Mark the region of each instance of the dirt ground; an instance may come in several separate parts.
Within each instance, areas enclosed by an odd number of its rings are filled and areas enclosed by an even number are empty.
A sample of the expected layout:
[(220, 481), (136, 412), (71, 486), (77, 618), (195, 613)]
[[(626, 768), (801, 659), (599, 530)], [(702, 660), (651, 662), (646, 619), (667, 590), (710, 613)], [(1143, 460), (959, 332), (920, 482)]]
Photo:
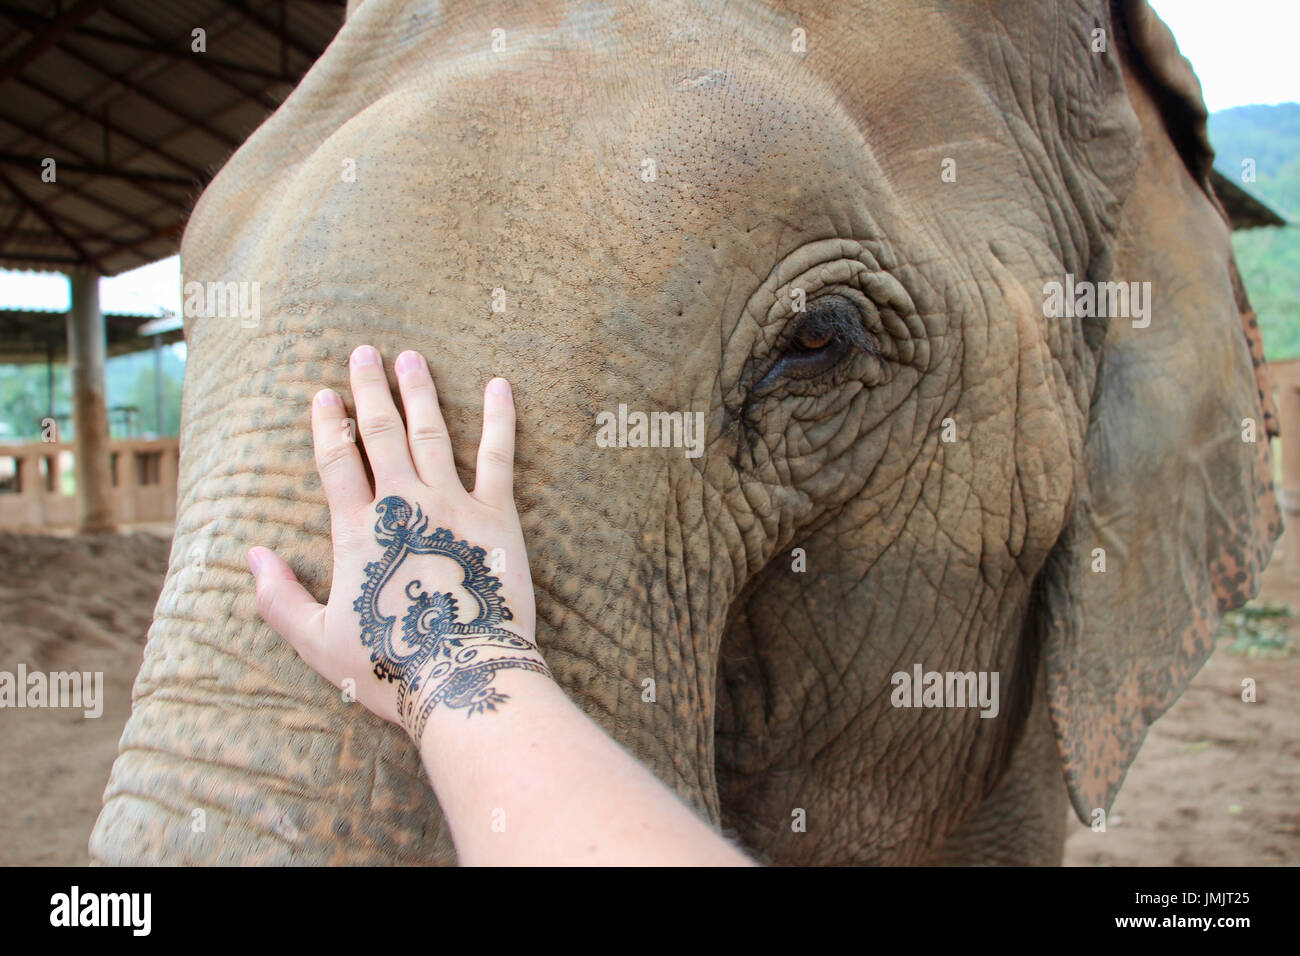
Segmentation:
[[(1292, 646), (1289, 656), (1246, 656), (1227, 653), (1232, 640), (1220, 640), (1219, 647), (1176, 704), (1153, 726), (1116, 799), (1104, 833), (1094, 832), (1072, 820), (1065, 855), (1066, 865), (1086, 866), (1300, 865), (1300, 642), (1300, 624), (1290, 623)], [(1257, 600), (1261, 604), (1286, 605), (1300, 615), (1300, 561), (1286, 562), (1287, 537), (1300, 532), (1290, 531), (1277, 543)], [(1242, 702), (1243, 679), (1255, 681), (1257, 703)]]
[(130, 711), (130, 690), (141, 661), (144, 641), (166, 570), (170, 539), (146, 533), (70, 538), (0, 534), (0, 670), (15, 673), (21, 662), (30, 671), (103, 671), (103, 714), (91, 720), (75, 709), (0, 709), (0, 864), (77, 865), (88, 863), (87, 840), (97, 814), (121, 733)]
[[(99, 719), (85, 719), (80, 710), (0, 709), (0, 864), (85, 864), (88, 838), (129, 709), (130, 690), (168, 557), (168, 539), (147, 533), (79, 538), (0, 535), (0, 669), (103, 671), (105, 706)], [(1116, 802), (1104, 834), (1073, 824), (1065, 861), (1071, 865), (1233, 865), (1300, 863), (1300, 656), (1252, 657), (1229, 655), (1223, 643), (1177, 705), (1155, 725)], [(1300, 574), (1287, 576), (1280, 545), (1261, 599), (1300, 607)], [(1258, 703), (1241, 702), (1242, 678), (1256, 680)]]

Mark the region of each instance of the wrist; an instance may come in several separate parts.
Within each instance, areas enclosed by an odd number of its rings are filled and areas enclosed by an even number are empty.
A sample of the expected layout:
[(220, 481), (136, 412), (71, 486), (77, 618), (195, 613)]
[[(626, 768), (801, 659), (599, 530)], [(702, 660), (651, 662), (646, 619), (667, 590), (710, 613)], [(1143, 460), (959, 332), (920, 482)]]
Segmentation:
[[(457, 732), (458, 728), (493, 721), (502, 708), (510, 707), (521, 689), (534, 692), (538, 683), (554, 684), (549, 669), (536, 645), (524, 637), (511, 633), (503, 639), (500, 631), (489, 641), (464, 640), (451, 643), (433, 659), (423, 664), (414, 677), (398, 687), (398, 718), (413, 741), (423, 750), (423, 742), (432, 735)], [(517, 675), (533, 675), (533, 680), (519, 681)]]

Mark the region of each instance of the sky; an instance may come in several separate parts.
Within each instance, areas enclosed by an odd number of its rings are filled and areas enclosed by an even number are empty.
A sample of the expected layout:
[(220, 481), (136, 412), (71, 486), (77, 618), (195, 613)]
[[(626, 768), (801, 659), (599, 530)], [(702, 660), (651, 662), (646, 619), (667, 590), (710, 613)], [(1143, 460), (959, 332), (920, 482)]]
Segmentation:
[(1183, 55), (1189, 59), (1200, 78), (1207, 107), (1211, 113), (1235, 106), (1262, 103), (1300, 102), (1300, 67), (1296, 60), (1296, 43), (1300, 35), (1300, 1), (1288, 0), (1149, 0), (1151, 6), (1171, 29)]
[[(1300, 0), (1150, 0), (1151, 5), (1172, 30), (1184, 55), (1191, 61), (1201, 81), (1207, 106), (1212, 113), (1235, 106), (1258, 103), (1300, 102), (1300, 70), (1295, 49), (1300, 33)], [(179, 257), (173, 257), (100, 282), (101, 308), (106, 312), (132, 312), (150, 315), (180, 312)], [(0, 269), (0, 308), (29, 308), (65, 310), (68, 305), (68, 280), (58, 274), (16, 273)]]

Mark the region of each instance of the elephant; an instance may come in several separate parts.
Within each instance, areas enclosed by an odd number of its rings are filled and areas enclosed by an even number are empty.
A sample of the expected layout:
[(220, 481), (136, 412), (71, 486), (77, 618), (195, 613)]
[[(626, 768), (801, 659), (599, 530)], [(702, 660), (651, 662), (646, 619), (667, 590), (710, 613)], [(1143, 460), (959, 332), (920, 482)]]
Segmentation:
[(1209, 178), (1213, 156), (1198, 79), (1145, 0), (990, 0), (986, 3), (818, 0), (506, 3), (352, 0), (342, 30), (295, 90), (230, 158), (198, 200), (181, 241), (188, 352), (175, 544), (90, 851), (95, 863), (452, 864), (455, 850), (409, 740), (313, 673), (259, 620), (243, 551), (252, 544), (276, 548), (319, 601), (330, 593), (330, 520), (312, 458), (307, 406), (320, 386), (346, 393), (348, 352), (359, 343), (429, 358), (463, 478), (472, 474), (479, 391), (493, 374), (512, 380), (518, 409), (516, 496), (534, 571), (539, 644), (563, 690), (691, 807), (760, 862), (785, 865), (1059, 864), (1068, 828), (1103, 820), (1152, 722), (1171, 706), (1210, 654), (1221, 614), (1251, 598), (1281, 528), (1267, 437), (1277, 430), (1259, 333)]

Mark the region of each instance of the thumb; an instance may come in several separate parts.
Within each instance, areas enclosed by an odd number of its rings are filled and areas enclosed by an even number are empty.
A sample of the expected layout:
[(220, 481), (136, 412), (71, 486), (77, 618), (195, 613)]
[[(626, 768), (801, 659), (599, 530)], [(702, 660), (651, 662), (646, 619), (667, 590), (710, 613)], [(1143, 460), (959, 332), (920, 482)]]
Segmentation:
[[(247, 557), (256, 582), (256, 603), (259, 614), (273, 629), (289, 642), (308, 664), (319, 671), (317, 663), (324, 656), (321, 652), (324, 635), (324, 607), (299, 583), (292, 569), (274, 552), (264, 547), (255, 547), (248, 550)], [(321, 674), (329, 679), (330, 675)]]

